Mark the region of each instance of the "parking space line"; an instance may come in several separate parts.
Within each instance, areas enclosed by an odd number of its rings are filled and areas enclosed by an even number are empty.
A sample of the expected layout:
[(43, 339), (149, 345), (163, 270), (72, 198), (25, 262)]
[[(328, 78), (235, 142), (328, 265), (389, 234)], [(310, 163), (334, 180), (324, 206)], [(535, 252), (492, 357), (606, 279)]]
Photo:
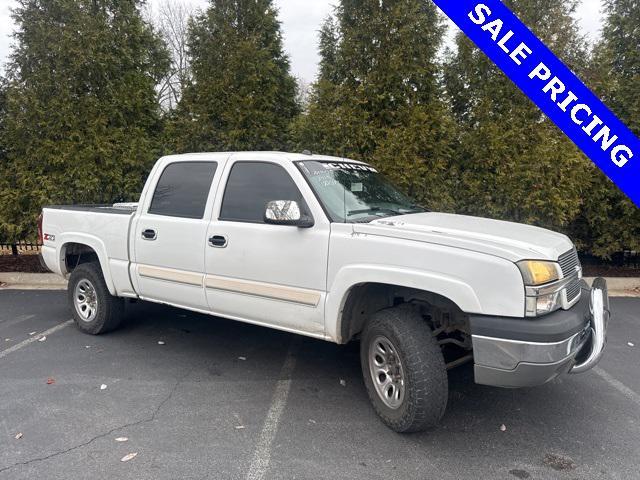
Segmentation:
[(607, 372), (598, 367), (597, 367), (592, 370), (613, 387), (628, 398), (634, 402), (638, 405), (640, 405), (640, 395), (634, 391), (612, 376)]
[(72, 324), (74, 320), (69, 320), (31, 337), (7, 349), (0, 352), (0, 359), (5, 357), (10, 354), (34, 342), (39, 340), (41, 337), (50, 335)]
[(280, 419), (285, 407), (292, 382), (291, 377), (296, 363), (293, 346), (291, 346), (281, 370), (280, 374), (266, 419), (257, 444), (251, 464), (246, 477), (247, 480), (262, 480), (268, 469), (271, 455), (271, 447), (276, 435)]

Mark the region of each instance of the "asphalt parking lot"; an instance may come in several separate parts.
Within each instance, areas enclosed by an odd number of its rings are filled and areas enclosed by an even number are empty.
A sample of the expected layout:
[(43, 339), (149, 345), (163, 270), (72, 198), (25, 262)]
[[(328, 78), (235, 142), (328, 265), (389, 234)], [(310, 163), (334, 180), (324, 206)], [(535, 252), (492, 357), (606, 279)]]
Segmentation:
[[(504, 390), (474, 385), (470, 366), (451, 371), (449, 408), (440, 428), (414, 435), (397, 435), (382, 425), (371, 409), (360, 376), (357, 345), (340, 346), (249, 325), (144, 303), (128, 306), (127, 321), (120, 330), (97, 338), (82, 334), (69, 322), (65, 291), (0, 291), (0, 479), (179, 479), (339, 479), (640, 479), (640, 299), (615, 298), (606, 356), (597, 369), (580, 376), (565, 377), (536, 389)], [(120, 461), (129, 452), (138, 455), (128, 462)]]

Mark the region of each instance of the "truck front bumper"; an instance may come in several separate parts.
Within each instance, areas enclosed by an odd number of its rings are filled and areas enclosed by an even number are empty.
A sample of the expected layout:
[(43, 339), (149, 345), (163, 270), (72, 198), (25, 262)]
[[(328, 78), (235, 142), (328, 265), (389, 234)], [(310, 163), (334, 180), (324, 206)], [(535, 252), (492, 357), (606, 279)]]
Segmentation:
[(584, 283), (580, 302), (570, 309), (558, 311), (540, 318), (514, 318), (471, 315), (470, 320), (473, 347), (475, 382), (481, 384), (511, 388), (541, 385), (564, 373), (582, 373), (594, 367), (600, 361), (606, 341), (606, 330), (610, 315), (607, 285), (605, 279), (597, 278), (591, 289)]

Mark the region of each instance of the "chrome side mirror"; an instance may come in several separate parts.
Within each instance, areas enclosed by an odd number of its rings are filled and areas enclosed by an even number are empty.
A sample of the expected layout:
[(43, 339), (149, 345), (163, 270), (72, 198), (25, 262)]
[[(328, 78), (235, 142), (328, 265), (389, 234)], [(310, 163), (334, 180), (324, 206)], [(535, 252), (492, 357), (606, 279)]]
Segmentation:
[(314, 225), (313, 219), (307, 215), (303, 215), (298, 202), (290, 200), (275, 200), (267, 203), (264, 218), (265, 223), (270, 224), (296, 226), (303, 228), (308, 228)]

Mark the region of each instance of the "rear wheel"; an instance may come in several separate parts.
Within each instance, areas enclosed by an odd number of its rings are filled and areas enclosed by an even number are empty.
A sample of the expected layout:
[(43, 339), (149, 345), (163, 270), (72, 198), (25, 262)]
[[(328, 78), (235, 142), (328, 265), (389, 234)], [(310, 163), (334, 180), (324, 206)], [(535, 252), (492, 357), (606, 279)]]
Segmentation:
[(397, 432), (414, 432), (423, 430), (436, 425), (442, 417), (445, 411), (448, 397), (448, 383), (445, 362), (439, 346), (433, 336), (430, 328), (410, 306), (406, 305), (380, 311), (373, 316), (366, 326), (362, 336), (360, 351), (363, 375), (368, 394), (375, 410), (385, 424)]
[(68, 286), (68, 300), (73, 313), (74, 320), (79, 329), (86, 333), (95, 335), (107, 332), (118, 327), (121, 322), (124, 312), (124, 299), (112, 296), (108, 291), (101, 268), (97, 262), (80, 264), (71, 274)]

